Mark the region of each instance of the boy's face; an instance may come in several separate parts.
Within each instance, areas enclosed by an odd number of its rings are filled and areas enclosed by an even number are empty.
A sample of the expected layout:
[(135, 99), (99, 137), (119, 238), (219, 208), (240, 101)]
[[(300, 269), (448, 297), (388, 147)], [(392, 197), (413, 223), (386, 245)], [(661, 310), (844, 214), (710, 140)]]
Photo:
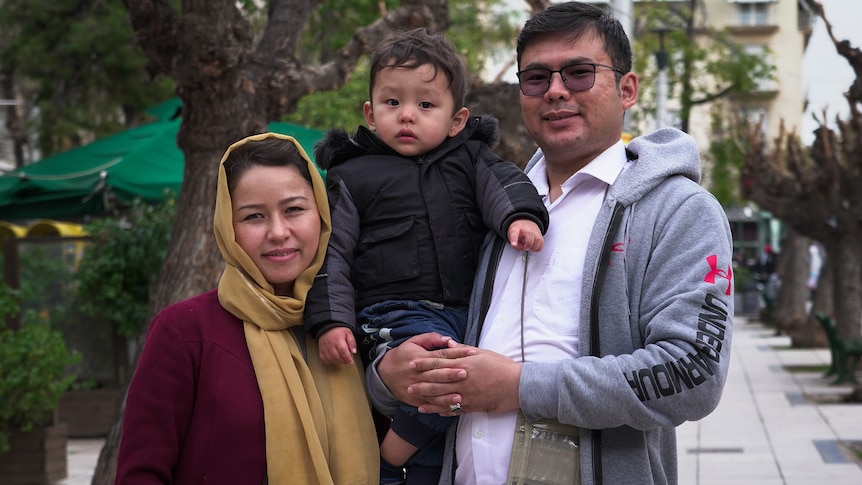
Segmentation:
[(456, 135), (464, 128), (469, 114), (468, 108), (460, 107), (456, 112), (453, 98), (448, 87), (448, 80), (444, 73), (437, 73), (436, 78), (434, 68), (428, 63), (415, 68), (389, 67), (381, 69), (377, 75), (371, 101), (364, 104), (364, 111), (368, 127), (377, 134), (380, 139), (400, 154), (406, 156), (414, 156), (424, 154), (441, 144), (447, 137)]

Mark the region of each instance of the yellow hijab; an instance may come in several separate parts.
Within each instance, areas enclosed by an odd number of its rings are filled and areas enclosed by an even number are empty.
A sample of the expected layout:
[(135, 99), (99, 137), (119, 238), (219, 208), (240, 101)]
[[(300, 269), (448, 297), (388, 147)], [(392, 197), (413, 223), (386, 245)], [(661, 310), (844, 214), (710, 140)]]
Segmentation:
[[(235, 143), (228, 148), (220, 163), (214, 220), (215, 237), (227, 264), (218, 286), (219, 300), (224, 308), (244, 322), (244, 331), (264, 404), (268, 482), (272, 484), (368, 485), (379, 483), (379, 448), (359, 365), (325, 365), (320, 362), (316, 340), (299, 330), (304, 342), (298, 342), (293, 327), (302, 327), (305, 299), (313, 280), (322, 264), (331, 230), (329, 207), (322, 178), (304, 150), (294, 138), (274, 133), (266, 133), (248, 137)], [(235, 241), (230, 195), (228, 191), (224, 162), (232, 151), (243, 144), (272, 137), (294, 143), (308, 164), (322, 225), (318, 251), (312, 263), (295, 282), (292, 296), (277, 296), (254, 263)]]

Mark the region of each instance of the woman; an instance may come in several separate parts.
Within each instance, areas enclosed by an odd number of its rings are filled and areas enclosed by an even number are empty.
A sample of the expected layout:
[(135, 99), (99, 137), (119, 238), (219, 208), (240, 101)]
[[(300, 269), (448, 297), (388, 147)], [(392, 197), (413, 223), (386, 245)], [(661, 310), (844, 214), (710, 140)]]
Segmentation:
[(330, 216), (323, 181), (304, 151), (292, 137), (269, 133), (249, 137), (232, 145), (224, 155), (219, 170), (214, 225), (216, 240), (227, 265), (217, 288), (164, 309), (154, 319), (128, 393), (116, 483), (243, 484), (369, 484), (378, 482), (378, 458), (376, 437), (358, 366), (324, 366), (319, 360), (316, 341), (304, 334), (302, 316), (306, 294), (322, 262), (330, 232)]

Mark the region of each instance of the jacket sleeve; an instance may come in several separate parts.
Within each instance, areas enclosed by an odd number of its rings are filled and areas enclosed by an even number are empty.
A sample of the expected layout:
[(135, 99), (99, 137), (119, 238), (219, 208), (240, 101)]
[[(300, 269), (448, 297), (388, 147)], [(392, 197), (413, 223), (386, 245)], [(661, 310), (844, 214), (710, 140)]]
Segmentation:
[[(664, 205), (654, 220), (646, 214), (643, 206), (635, 218), (631, 213), (621, 226), (635, 227), (617, 232), (617, 240), (627, 240), (625, 252), (611, 256), (606, 282), (599, 295), (587, 293), (587, 272), (597, 270), (601, 262), (585, 270), (585, 296), (580, 320), (586, 324), (590, 319), (588, 298), (598, 298), (595, 314), (600, 338), (600, 352), (583, 351), (587, 347), (582, 343), (581, 357), (557, 362), (524, 364), (522, 371), (519, 392), (522, 408), (529, 419), (548, 417), (589, 429), (603, 429), (627, 426), (641, 430), (674, 427), (686, 421), (702, 419), (718, 405), (728, 372), (733, 317), (732, 280), (729, 268), (732, 260), (732, 239), (724, 211), (712, 195), (701, 189), (671, 202), (667, 193), (658, 194), (653, 202)], [(581, 341), (591, 337), (582, 330)]]
[(485, 224), (505, 239), (509, 226), (514, 220), (527, 219), (536, 223), (543, 234), (547, 232), (549, 221), (549, 216), (542, 200), (534, 186), (524, 172), (514, 164), (501, 159), (486, 145), (482, 144), (479, 149), (476, 164), (476, 197), (482, 211)]
[(336, 171), (330, 170), (327, 175), (327, 188), (331, 213), (332, 229), (325, 260), (308, 294), (304, 316), (306, 330), (316, 338), (328, 329), (339, 326), (345, 326), (355, 330), (356, 311), (355, 306), (356, 295), (351, 278), (351, 270), (353, 266), (355, 250), (359, 235), (359, 215), (348, 189)]
[(184, 340), (171, 316), (171, 310), (162, 311), (153, 321), (127, 395), (123, 421), (123, 433), (118, 458), (116, 484), (173, 484), (174, 473), (192, 416), (195, 398), (195, 365), (184, 346)]

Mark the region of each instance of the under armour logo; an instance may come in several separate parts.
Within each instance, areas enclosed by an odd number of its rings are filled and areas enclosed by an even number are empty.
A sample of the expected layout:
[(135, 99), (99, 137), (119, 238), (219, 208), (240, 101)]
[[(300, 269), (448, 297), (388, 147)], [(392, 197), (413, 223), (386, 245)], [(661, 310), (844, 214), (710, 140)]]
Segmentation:
[[(625, 247), (626, 243), (624, 242), (617, 242), (612, 244), (611, 248), (611, 252), (623, 253), (625, 251)], [(610, 258), (608, 260), (608, 266), (610, 267), (611, 263)]]
[(705, 258), (711, 270), (705, 275), (704, 282), (712, 284), (716, 284), (716, 277), (724, 279), (728, 282), (727, 289), (725, 293), (728, 297), (731, 293), (731, 282), (733, 274), (731, 265), (728, 265), (727, 270), (719, 269), (717, 266), (717, 255), (712, 255)]

